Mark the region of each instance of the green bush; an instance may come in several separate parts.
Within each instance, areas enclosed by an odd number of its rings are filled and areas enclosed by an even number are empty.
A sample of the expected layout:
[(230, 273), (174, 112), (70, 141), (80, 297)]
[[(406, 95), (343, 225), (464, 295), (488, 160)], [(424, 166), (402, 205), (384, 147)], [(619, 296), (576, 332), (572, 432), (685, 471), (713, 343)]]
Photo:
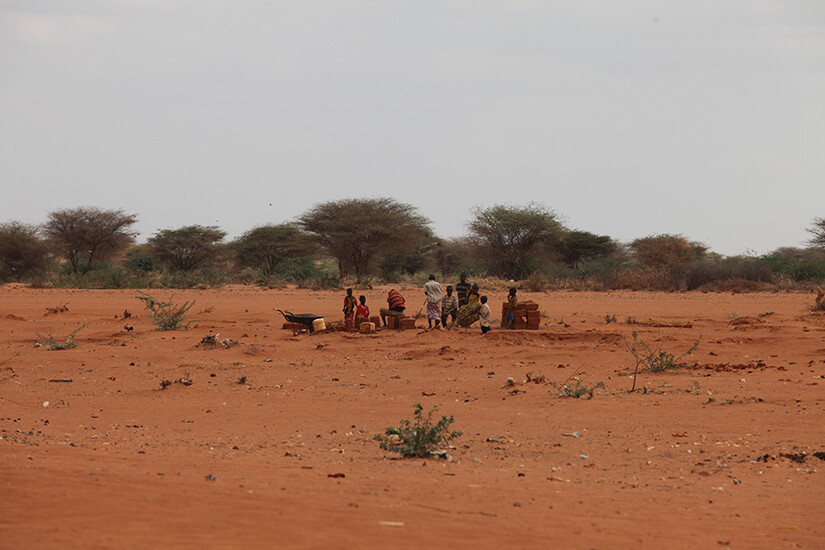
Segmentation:
[(186, 315), (189, 309), (195, 304), (195, 300), (178, 305), (171, 301), (161, 301), (144, 292), (138, 291), (137, 299), (142, 301), (151, 314), (153, 321), (156, 325), (158, 330), (163, 331), (187, 329), (194, 320), (185, 321)]
[(817, 257), (806, 257), (798, 258), (785, 256), (778, 254), (770, 254), (761, 257), (760, 260), (766, 264), (774, 273), (781, 275), (794, 281), (803, 281), (820, 282), (825, 281), (825, 258)]
[(679, 356), (662, 349), (658, 347), (652, 348), (643, 340), (639, 338), (637, 331), (632, 332), (633, 343), (629, 345), (629, 350), (634, 357), (636, 361), (637, 366), (644, 366), (646, 371), (655, 373), (687, 367), (681, 361), (685, 356), (689, 355), (698, 348), (701, 340), (701, 336), (693, 343), (689, 349)]
[(158, 273), (158, 275), (150, 280), (149, 286), (159, 288), (177, 288), (181, 289), (194, 288), (214, 288), (219, 287), (226, 283), (228, 276), (228, 272), (214, 268), (202, 268), (192, 271), (181, 271), (165, 269)]
[(336, 274), (336, 270), (330, 264), (318, 263), (313, 257), (306, 256), (295, 258), (289, 258), (279, 263), (273, 274), (272, 279), (295, 284), (300, 288), (324, 289), (331, 288), (340, 288), (340, 281)]
[(51, 287), (60, 288), (101, 289), (112, 289), (135, 288), (142, 286), (144, 279), (121, 267), (108, 264), (99, 264), (84, 274), (80, 272), (73, 272), (64, 265), (61, 271), (51, 282)]
[(432, 456), (434, 452), (442, 449), (448, 445), (450, 441), (460, 436), (461, 432), (448, 430), (455, 418), (443, 416), (436, 424), (432, 424), (432, 414), (438, 409), (433, 409), (425, 415), (421, 404), (415, 403), (414, 408), (414, 421), (402, 420), (398, 427), (388, 427), (383, 435), (377, 435), (373, 438), (380, 442), (380, 447), (385, 450), (399, 453), (405, 457), (425, 457)]
[(132, 256), (127, 258), (126, 263), (126, 268), (133, 272), (154, 272), (158, 267), (154, 257), (150, 256)]
[(553, 383), (550, 384), (557, 390), (559, 398), (580, 398), (585, 395), (589, 395), (591, 399), (593, 396), (593, 391), (597, 388), (604, 387), (604, 383), (602, 380), (593, 386), (586, 386), (577, 380), (576, 382), (576, 386), (571, 386), (566, 384), (560, 385)]

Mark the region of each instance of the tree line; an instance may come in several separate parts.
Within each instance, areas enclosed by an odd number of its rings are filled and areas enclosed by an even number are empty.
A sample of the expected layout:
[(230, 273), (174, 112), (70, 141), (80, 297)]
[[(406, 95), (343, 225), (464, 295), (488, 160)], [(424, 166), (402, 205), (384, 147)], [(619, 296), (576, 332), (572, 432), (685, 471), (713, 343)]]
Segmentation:
[(41, 226), (12, 221), (0, 224), (0, 281), (33, 281), (83, 285), (83, 281), (99, 280), (102, 286), (150, 285), (160, 272), (167, 275), (167, 286), (185, 285), (209, 273), (216, 282), (236, 281), (270, 284), (276, 281), (334, 287), (347, 278), (362, 284), (376, 278), (391, 281), (429, 271), (453, 276), (459, 272), (523, 281), (536, 289), (585, 281), (590, 287), (675, 289), (694, 288), (722, 280), (743, 280), (755, 283), (775, 283), (779, 277), (796, 282), (825, 280), (825, 218), (816, 218), (807, 229), (812, 236), (806, 248), (785, 247), (759, 258), (724, 258), (709, 251), (705, 245), (680, 235), (650, 235), (623, 244), (609, 236), (568, 228), (554, 211), (539, 203), (474, 208), (464, 237), (443, 240), (432, 231), (432, 223), (413, 206), (389, 198), (334, 200), (317, 204), (290, 222), (254, 227), (230, 242), (220, 227), (195, 225), (159, 230), (140, 245), (132, 228), (138, 217), (121, 209), (83, 207), (51, 211)]

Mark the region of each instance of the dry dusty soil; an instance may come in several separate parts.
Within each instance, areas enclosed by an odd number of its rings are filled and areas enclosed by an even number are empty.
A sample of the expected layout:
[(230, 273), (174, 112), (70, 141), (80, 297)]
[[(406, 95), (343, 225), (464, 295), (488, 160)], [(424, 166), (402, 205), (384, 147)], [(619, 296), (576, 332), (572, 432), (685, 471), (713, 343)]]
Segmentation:
[[(330, 322), (340, 318), (342, 292), (231, 287), (218, 290), (153, 291), (158, 297), (195, 301), (190, 330), (158, 332), (135, 291), (43, 290), (5, 284), (0, 295), (0, 548), (356, 548), (825, 548), (825, 454), (825, 387), (825, 316), (811, 314), (812, 295), (799, 293), (714, 294), (690, 293), (548, 293), (523, 295), (540, 303), (544, 314), (540, 331), (494, 331), (483, 337), (477, 329), (384, 331), (369, 335), (340, 332), (292, 336), (272, 307), (323, 314)], [(452, 427), (463, 432), (446, 458), (402, 459), (379, 448), (373, 437), (412, 415), (415, 402), (456, 419)], [(697, 350), (683, 360), (689, 367), (662, 373), (640, 372), (636, 392), (629, 394), (635, 362), (627, 347), (634, 331), (653, 348), (681, 354), (701, 337)], [(553, 384), (594, 386), (592, 398), (560, 398)], [(34, 345), (52, 335), (58, 343), (83, 324), (72, 349), (54, 350)], [(365, 291), (374, 312), (384, 302), (387, 288)], [(422, 290), (407, 287), (408, 302), (415, 312)], [(496, 292), (491, 301), (496, 312), (504, 296)], [(199, 343), (216, 334), (218, 345)]]

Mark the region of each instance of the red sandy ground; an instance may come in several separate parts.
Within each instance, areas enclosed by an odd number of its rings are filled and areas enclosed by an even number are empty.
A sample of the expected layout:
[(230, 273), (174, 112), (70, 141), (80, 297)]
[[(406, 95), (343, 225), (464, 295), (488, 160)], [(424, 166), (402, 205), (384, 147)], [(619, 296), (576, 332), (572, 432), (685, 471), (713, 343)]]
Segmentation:
[[(0, 291), (0, 475), (0, 548), (309, 547), (646, 548), (825, 548), (825, 464), (811, 454), (825, 450), (825, 317), (810, 314), (811, 295), (788, 293), (739, 294), (569, 293), (525, 294), (545, 311), (541, 331), (479, 333), (478, 329), (301, 335), (282, 330), (274, 306), (340, 319), (342, 293), (236, 287), (175, 292), (176, 300), (197, 299), (190, 313), (199, 320), (187, 331), (157, 332), (134, 291), (39, 290), (5, 284)], [(411, 416), (416, 402), (455, 418), (454, 428), (463, 431), (451, 459), (400, 459), (380, 449), (373, 436)], [(624, 343), (635, 329), (645, 341), (681, 353), (702, 335), (698, 350), (686, 359), (697, 368), (639, 376), (639, 392), (628, 394), (634, 362)], [(592, 399), (560, 399), (550, 384), (525, 383), (527, 372), (560, 384), (574, 375), (589, 386), (604, 380)], [(75, 349), (56, 351), (34, 346), (38, 333), (63, 337), (83, 323)], [(230, 348), (199, 346), (200, 338), (214, 333), (240, 343)], [(387, 289), (365, 291), (373, 311), (382, 304)], [(176, 383), (162, 391), (160, 381), (191, 377), (191, 387)], [(421, 290), (404, 290), (414, 313)], [(67, 303), (68, 312), (46, 314), (45, 308)], [(779, 455), (808, 452), (800, 463)], [(504, 295), (490, 300), (496, 312)]]

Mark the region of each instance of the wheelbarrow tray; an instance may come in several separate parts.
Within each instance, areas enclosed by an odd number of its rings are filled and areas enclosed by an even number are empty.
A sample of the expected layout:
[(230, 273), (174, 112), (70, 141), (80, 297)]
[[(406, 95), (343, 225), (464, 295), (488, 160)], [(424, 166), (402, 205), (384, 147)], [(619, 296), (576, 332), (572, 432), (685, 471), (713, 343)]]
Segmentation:
[(323, 318), (323, 315), (318, 315), (305, 313), (297, 314), (288, 311), (282, 310), (276, 308), (276, 310), (280, 312), (287, 322), (297, 324), (307, 328), (309, 332), (314, 332), (313, 323), (315, 320)]

